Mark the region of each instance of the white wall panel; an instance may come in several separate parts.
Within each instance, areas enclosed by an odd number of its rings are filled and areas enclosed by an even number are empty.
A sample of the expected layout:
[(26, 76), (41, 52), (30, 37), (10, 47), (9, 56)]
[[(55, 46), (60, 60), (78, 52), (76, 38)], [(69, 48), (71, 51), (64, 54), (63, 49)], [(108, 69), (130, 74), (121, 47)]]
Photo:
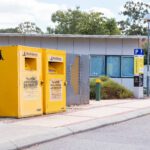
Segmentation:
[(123, 53), (121, 54), (126, 55), (134, 55), (134, 49), (137, 48), (138, 48), (139, 44), (138, 46), (139, 42), (138, 44), (138, 39), (131, 39), (133, 40), (129, 39), (124, 39), (123, 42)]
[(107, 43), (106, 48), (107, 46), (106, 50), (106, 54), (109, 55), (121, 55), (122, 53), (122, 39), (107, 39)]
[(8, 37), (0, 37), (0, 44), (1, 46), (6, 45), (10, 44), (9, 43), (9, 41)]
[(58, 48), (57, 41), (59, 39), (55, 38), (42, 38), (41, 41), (41, 47), (47, 48), (56, 49)]
[(77, 38), (79, 39), (74, 39), (74, 53), (77, 54), (89, 54), (89, 39), (85, 39)]
[(133, 78), (122, 78), (122, 85), (124, 85), (124, 86), (132, 91), (134, 90), (134, 82)]
[(96, 54), (105, 55), (106, 53), (106, 40), (104, 39), (90, 39), (90, 54)]
[(122, 82), (121, 78), (111, 78), (111, 79), (120, 84), (122, 83)]
[(37, 47), (41, 47), (41, 38), (39, 37), (25, 37), (24, 41), (24, 45), (29, 46)]
[(73, 39), (71, 38), (72, 39), (68, 38), (58, 38), (58, 49), (63, 50), (64, 50), (68, 53), (73, 53)]
[(9, 45), (25, 45), (24, 39), (23, 35), (22, 37), (9, 37)]

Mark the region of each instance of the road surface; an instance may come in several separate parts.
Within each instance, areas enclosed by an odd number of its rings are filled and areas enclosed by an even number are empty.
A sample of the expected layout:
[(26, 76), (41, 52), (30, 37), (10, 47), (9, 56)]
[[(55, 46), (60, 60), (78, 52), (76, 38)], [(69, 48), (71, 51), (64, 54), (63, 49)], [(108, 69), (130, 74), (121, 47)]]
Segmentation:
[(70, 136), (53, 141), (45, 143), (38, 145), (36, 145), (26, 149), (27, 150), (150, 150), (150, 115), (132, 120), (117, 124), (105, 127), (90, 131)]

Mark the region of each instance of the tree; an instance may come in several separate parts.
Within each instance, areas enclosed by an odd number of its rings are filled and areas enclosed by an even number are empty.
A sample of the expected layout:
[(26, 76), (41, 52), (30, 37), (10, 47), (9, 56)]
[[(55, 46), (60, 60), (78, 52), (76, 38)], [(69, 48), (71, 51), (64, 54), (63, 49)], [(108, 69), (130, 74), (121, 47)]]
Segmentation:
[[(147, 65), (147, 55), (148, 43), (146, 40), (142, 45), (142, 49), (144, 50), (144, 65)], [(150, 60), (150, 57), (149, 58)]]
[(33, 34), (33, 33), (37, 34), (38, 33), (43, 33), (41, 29), (38, 27), (37, 27), (35, 23), (27, 21), (27, 22), (20, 23), (17, 28), (18, 32), (21, 33)]
[(47, 27), (47, 33), (50, 34), (54, 34), (54, 32), (55, 32), (53, 28), (49, 27)]
[(120, 31), (118, 27), (117, 28), (117, 24), (114, 18), (110, 18), (112, 19), (107, 19), (107, 21), (105, 23), (105, 27), (107, 30), (107, 34), (111, 35), (120, 34)]
[(127, 1), (124, 6), (124, 10), (121, 13), (122, 15), (126, 17), (126, 19), (125, 20), (121, 20), (119, 23), (120, 27), (120, 31), (121, 30), (123, 34), (130, 35), (146, 35), (146, 27), (144, 27), (144, 16), (149, 13), (150, 5), (142, 2)]
[(50, 28), (47, 29), (48, 33), (49, 31), (58, 34), (62, 34), (97, 34), (95, 35), (102, 34), (120, 34), (120, 32), (117, 26), (117, 21), (116, 23), (115, 19), (109, 19), (105, 17), (104, 16), (102, 13), (98, 12), (87, 12), (81, 11), (79, 7), (75, 8), (77, 9), (69, 9), (66, 11), (56, 11), (52, 16), (51, 20), (55, 23), (55, 27), (54, 29)]
[(17, 28), (7, 28), (5, 29), (0, 29), (0, 33), (19, 33)]

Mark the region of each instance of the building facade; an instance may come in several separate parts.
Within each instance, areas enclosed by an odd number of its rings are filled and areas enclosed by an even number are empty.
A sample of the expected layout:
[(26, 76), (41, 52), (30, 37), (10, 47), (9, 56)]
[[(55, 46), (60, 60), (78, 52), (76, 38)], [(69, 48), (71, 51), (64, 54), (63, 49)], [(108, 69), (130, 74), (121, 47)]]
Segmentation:
[(135, 36), (123, 36), (95, 35), (37, 35), (39, 34), (34, 35), (12, 34), (0, 34), (0, 45), (21, 45), (46, 48), (66, 50), (67, 54), (71, 54), (88, 55), (90, 60), (89, 71), (89, 77), (95, 77), (103, 75), (106, 75), (110, 77), (114, 80), (123, 85), (132, 91), (134, 91), (133, 79), (134, 73), (134, 62), (133, 58), (134, 54), (134, 49), (136, 48), (140, 48), (141, 46), (141, 41), (147, 37)]

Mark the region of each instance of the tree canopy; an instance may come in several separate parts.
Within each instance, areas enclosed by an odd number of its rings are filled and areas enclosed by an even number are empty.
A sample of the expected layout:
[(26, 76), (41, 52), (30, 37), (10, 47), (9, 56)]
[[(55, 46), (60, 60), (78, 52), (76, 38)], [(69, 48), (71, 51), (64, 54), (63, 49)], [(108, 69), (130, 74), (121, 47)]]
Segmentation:
[(36, 24), (32, 22), (26, 21), (27, 22), (20, 23), (17, 28), (18, 32), (21, 33), (30, 33), (28, 34), (33, 33), (31, 34), (35, 33), (35, 34), (39, 33), (43, 33), (41, 29), (39, 27), (38, 28)]
[(121, 20), (119, 23), (120, 27), (120, 31), (121, 30), (123, 34), (130, 35), (146, 35), (146, 27), (144, 27), (144, 16), (149, 13), (150, 7), (150, 5), (142, 2), (135, 2), (131, 0), (132, 1), (127, 1), (124, 6), (124, 10), (120, 14), (127, 18), (125, 20)]
[(19, 33), (18, 28), (17, 30), (17, 26), (16, 28), (12, 28), (0, 29), (0, 33)]
[(75, 8), (77, 9), (69, 9), (66, 11), (62, 11), (60, 10), (55, 12), (52, 16), (51, 20), (55, 23), (55, 29), (48, 27), (47, 30), (49, 33), (64, 34), (92, 34), (90, 35), (96, 34), (94, 35), (101, 34), (109, 34), (107, 35), (116, 34), (120, 34), (120, 32), (117, 26), (117, 23), (114, 18), (109, 19), (105, 17), (104, 16), (102, 13), (98, 12), (89, 12), (81, 11), (79, 7)]
[(39, 27), (38, 28), (36, 24), (32, 22), (27, 21), (22, 23), (21, 23), (16, 27), (12, 28), (0, 29), (0, 33), (26, 33), (24, 34), (28, 33), (32, 33), (36, 34), (39, 33), (43, 33), (41, 29)]
[[(147, 33), (146, 24), (144, 23), (144, 19), (143, 19), (146, 14), (150, 13), (150, 4), (147, 4), (143, 2), (134, 2), (134, 0), (128, 0), (124, 5), (123, 11), (120, 13), (124, 18), (124, 19), (118, 22), (117, 22), (115, 18), (109, 18), (105, 17), (103, 13), (99, 12), (89, 11), (90, 12), (80, 10), (80, 7), (76, 7), (75, 9), (69, 9), (65, 11), (59, 10), (52, 14), (51, 19), (51, 20), (54, 24), (54, 27), (49, 26), (48, 28), (47, 26), (47, 33), (52, 34), (79, 34), (100, 35), (114, 35), (118, 34), (133, 35), (146, 35)], [(22, 23), (21, 23), (16, 27), (12, 28), (0, 29), (0, 33), (35, 33), (33, 34), (43, 33), (41, 29), (34, 23), (32, 22), (27, 21)]]

